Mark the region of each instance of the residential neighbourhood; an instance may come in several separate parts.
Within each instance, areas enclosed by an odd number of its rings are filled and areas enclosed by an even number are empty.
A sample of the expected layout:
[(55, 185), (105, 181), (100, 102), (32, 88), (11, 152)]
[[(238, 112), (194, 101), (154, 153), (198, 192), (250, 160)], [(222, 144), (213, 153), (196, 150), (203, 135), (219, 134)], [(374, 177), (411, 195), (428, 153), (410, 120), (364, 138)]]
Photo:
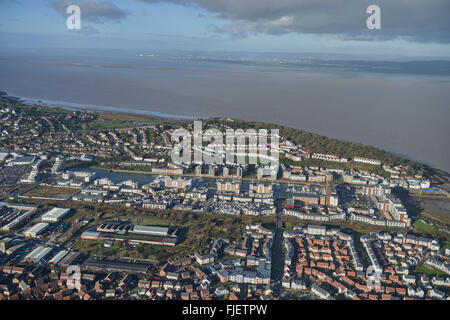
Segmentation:
[[(11, 105), (2, 107), (0, 117), (2, 128), (0, 135), (0, 231), (0, 299), (64, 299), (68, 300), (117, 299), (196, 300), (356, 299), (369, 300), (448, 299), (450, 282), (447, 226), (417, 215), (406, 195), (448, 197), (448, 191), (433, 184), (430, 179), (406, 166), (385, 164), (380, 160), (362, 156), (351, 158), (312, 152), (283, 136), (279, 137), (280, 165), (275, 169), (263, 164), (240, 164), (172, 163), (170, 154), (174, 144), (171, 138), (175, 126), (167, 122), (112, 122), (93, 113), (58, 111), (38, 113)], [(216, 129), (230, 129), (230, 120), (218, 120), (207, 124)], [(433, 239), (423, 232), (425, 227), (439, 232), (440, 238)], [(73, 278), (72, 267), (79, 268), (80, 283)], [(304, 163), (317, 160), (320, 165)]]

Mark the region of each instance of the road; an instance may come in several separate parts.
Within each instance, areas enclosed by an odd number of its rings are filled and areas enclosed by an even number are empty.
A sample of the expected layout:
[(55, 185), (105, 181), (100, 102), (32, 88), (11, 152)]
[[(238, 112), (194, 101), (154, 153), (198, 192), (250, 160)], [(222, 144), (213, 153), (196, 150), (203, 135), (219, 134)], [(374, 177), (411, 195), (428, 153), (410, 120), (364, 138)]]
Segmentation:
[(275, 298), (279, 296), (281, 292), (281, 282), (284, 272), (284, 264), (283, 241), (283, 236), (282, 213), (281, 202), (277, 200), (276, 204), (277, 208), (276, 213), (276, 226), (275, 233), (273, 241), (272, 250), (272, 261), (271, 278), (271, 282)]

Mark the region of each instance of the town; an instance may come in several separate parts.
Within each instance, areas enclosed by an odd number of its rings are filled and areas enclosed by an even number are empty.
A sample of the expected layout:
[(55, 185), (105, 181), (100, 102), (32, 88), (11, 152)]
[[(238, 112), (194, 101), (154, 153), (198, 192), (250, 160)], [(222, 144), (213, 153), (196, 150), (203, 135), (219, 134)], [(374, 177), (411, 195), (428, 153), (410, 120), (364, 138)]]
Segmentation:
[[(448, 192), (424, 172), (407, 163), (390, 159), (378, 159), (362, 153), (352, 157), (317, 151), (295, 142), (280, 130), (279, 143), (280, 164), (277, 168), (263, 164), (238, 164), (233, 161), (218, 165), (201, 162), (174, 164), (170, 156), (175, 144), (170, 138), (178, 125), (193, 128), (193, 122), (135, 118), (128, 116), (24, 106), (14, 100), (2, 98), (0, 114), (0, 267), (0, 300), (40, 299), (71, 300), (111, 299), (203, 300), (218, 299), (242, 300), (281, 299), (355, 299), (369, 300), (448, 299), (450, 295), (450, 246), (447, 223), (418, 214), (413, 198), (422, 196), (448, 200)], [(239, 125), (232, 119), (213, 119), (205, 122), (207, 127), (225, 131)], [(70, 270), (74, 265), (80, 269), (79, 279)]]

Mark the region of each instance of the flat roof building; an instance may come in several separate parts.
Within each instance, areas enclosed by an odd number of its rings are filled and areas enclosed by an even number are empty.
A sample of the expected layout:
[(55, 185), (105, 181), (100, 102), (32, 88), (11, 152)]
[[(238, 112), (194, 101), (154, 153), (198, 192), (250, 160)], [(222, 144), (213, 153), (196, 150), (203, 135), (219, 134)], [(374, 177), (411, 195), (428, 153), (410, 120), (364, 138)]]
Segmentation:
[(11, 160), (10, 163), (12, 165), (29, 165), (33, 164), (36, 158), (35, 156), (24, 156)]
[(60, 261), (70, 252), (66, 250), (62, 250), (53, 257), (49, 262), (51, 264), (56, 264), (60, 262)]
[(159, 236), (168, 236), (168, 231), (170, 230), (166, 227), (145, 226), (143, 226), (135, 225), (133, 229), (133, 233), (138, 234), (146, 235)]
[(9, 237), (5, 237), (0, 240), (0, 251), (4, 253), (5, 253), (7, 249), (11, 247), (13, 244), (13, 238)]
[(37, 211), (38, 206), (29, 205), (21, 204), (14, 204), (10, 203), (0, 202), (0, 208), (4, 207), (11, 208), (15, 210), (23, 211), (25, 211), (21, 214), (16, 215), (14, 219), (5, 225), (1, 227), (2, 232), (3, 231), (9, 231), (14, 228), (18, 226), (20, 224), (27, 218), (32, 215)]
[(32, 261), (34, 262), (39, 261), (47, 256), (47, 255), (54, 249), (50, 247), (46, 247), (40, 246), (36, 248), (30, 253), (25, 257), (25, 260)]
[(78, 252), (70, 252), (63, 258), (58, 262), (58, 266), (62, 266), (66, 267), (72, 264), (80, 255), (80, 253)]
[(36, 237), (43, 233), (49, 226), (49, 224), (47, 223), (39, 223), (26, 230), (24, 233), (26, 237)]
[(9, 156), (9, 153), (4, 152), (0, 152), (0, 162), (2, 162), (6, 160)]
[(146, 273), (150, 269), (151, 265), (144, 263), (134, 263), (122, 261), (114, 260), (100, 260), (88, 259), (82, 266), (88, 269), (100, 270), (104, 270), (114, 272), (119, 272), (142, 273)]
[(95, 240), (99, 239), (100, 235), (100, 232), (92, 231), (84, 231), (81, 236), (81, 239)]
[(57, 222), (65, 216), (70, 212), (70, 209), (64, 208), (53, 208), (42, 216), (42, 221), (47, 222), (53, 223)]

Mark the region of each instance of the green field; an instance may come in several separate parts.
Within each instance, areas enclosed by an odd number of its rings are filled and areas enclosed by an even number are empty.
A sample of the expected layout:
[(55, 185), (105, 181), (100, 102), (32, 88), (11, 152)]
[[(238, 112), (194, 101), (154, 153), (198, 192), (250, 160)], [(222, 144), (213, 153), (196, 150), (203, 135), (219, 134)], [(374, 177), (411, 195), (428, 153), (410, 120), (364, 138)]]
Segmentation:
[(72, 113), (72, 111), (60, 108), (53, 108), (38, 106), (32, 106), (34, 107), (18, 105), (20, 106), (15, 106), (19, 109), (25, 110), (33, 114), (38, 115), (50, 116), (59, 115), (67, 115)]
[(442, 246), (440, 251), (442, 252), (446, 252), (445, 251), (446, 248), (450, 248), (450, 241), (446, 241), (443, 246)]
[(422, 265), (416, 269), (416, 272), (420, 272), (425, 274), (425, 275), (433, 277), (433, 276), (440, 277), (446, 277), (447, 275), (446, 273), (441, 271), (425, 265)]
[(90, 129), (106, 129), (121, 128), (130, 126), (130, 125), (119, 121), (107, 120), (97, 120), (90, 123), (89, 122)]
[(22, 195), (28, 197), (50, 198), (61, 199), (65, 199), (70, 196), (79, 191), (81, 189), (77, 188), (56, 187), (46, 186), (39, 186)]
[(424, 231), (436, 230), (437, 228), (436, 226), (427, 224), (422, 222), (423, 221), (417, 220), (414, 223), (414, 227), (419, 230)]
[(170, 222), (168, 219), (160, 218), (156, 216), (144, 216), (146, 217), (142, 217), (142, 219), (139, 224), (145, 226), (167, 226)]
[(126, 255), (126, 247), (121, 244), (120, 242), (116, 241), (112, 247), (108, 248), (104, 247), (105, 241), (98, 241), (84, 240), (78, 239), (72, 246), (73, 249), (75, 249), (84, 254), (88, 254), (91, 256), (103, 257), (106, 256), (113, 256), (119, 258)]
[(121, 113), (96, 113), (97, 116), (104, 119), (118, 121), (123, 121), (150, 122), (154, 122), (158, 120), (155, 118), (145, 116), (129, 114)]

